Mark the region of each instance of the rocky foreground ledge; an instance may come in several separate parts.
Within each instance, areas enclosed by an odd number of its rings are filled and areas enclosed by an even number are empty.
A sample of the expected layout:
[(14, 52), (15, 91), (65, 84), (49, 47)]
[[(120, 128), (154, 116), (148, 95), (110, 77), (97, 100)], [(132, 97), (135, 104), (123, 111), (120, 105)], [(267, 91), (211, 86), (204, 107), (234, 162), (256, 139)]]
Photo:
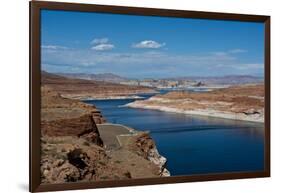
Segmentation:
[(264, 84), (258, 84), (256, 85), (243, 85), (220, 89), (213, 91), (202, 93), (195, 93), (184, 91), (180, 91), (170, 92), (166, 94), (154, 96), (146, 100), (138, 100), (128, 104), (124, 106), (135, 108), (151, 109), (163, 111), (177, 113), (205, 116), (215, 117), (238, 120), (257, 122), (264, 123)]
[[(103, 124), (98, 124), (97, 126), (104, 143), (104, 147), (113, 159), (119, 160), (120, 164), (126, 168), (130, 168), (131, 173), (134, 178), (143, 178), (143, 172), (146, 172), (146, 177), (150, 177), (159, 176), (170, 176), (169, 171), (165, 168), (167, 159), (159, 154), (154, 140), (150, 137), (149, 132), (144, 132), (136, 130), (120, 124), (105, 123)], [(145, 164), (143, 163), (148, 163), (150, 166), (153, 172), (151, 173), (147, 171), (143, 168)], [(134, 160), (132, 165), (127, 165), (126, 160)], [(139, 156), (143, 158), (145, 159), (139, 159)]]
[[(64, 98), (59, 94), (47, 86), (43, 86), (41, 90), (41, 172), (41, 183), (59, 183), (83, 181), (118, 180), (126, 179), (168, 176), (169, 172), (165, 168), (166, 159), (159, 154), (155, 144), (148, 133), (134, 131), (130, 129), (125, 133), (114, 133), (119, 128), (115, 125), (111, 126), (112, 131), (108, 130), (104, 130), (100, 131), (100, 125), (104, 125), (106, 121), (99, 110), (92, 105), (88, 105), (77, 100)], [(120, 145), (114, 148), (109, 148), (107, 142), (109, 136), (113, 137)]]

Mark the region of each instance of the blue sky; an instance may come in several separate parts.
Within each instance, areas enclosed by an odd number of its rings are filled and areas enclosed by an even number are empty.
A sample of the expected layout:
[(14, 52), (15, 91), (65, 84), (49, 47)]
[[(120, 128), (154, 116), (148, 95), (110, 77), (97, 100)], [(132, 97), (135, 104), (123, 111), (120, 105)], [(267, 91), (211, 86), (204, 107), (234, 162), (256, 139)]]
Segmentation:
[(79, 73), (114, 73), (122, 76), (134, 78), (157, 78), (187, 76), (202, 76), (239, 75), (262, 75), (264, 68), (264, 25), (261, 23), (239, 22), (158, 17), (123, 15), (80, 12), (61, 11), (41, 10), (41, 61), (42, 69), (50, 72)]

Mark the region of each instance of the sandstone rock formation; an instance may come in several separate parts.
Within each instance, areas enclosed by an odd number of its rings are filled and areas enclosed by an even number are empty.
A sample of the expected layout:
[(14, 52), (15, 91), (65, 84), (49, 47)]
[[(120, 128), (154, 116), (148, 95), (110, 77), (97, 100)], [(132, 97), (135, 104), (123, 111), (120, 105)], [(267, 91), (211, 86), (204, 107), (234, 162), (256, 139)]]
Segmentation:
[(42, 183), (59, 183), (83, 181), (114, 180), (118, 180), (134, 178), (156, 177), (170, 175), (164, 167), (166, 159), (160, 156), (153, 141), (148, 134), (137, 133), (128, 136), (129, 145), (127, 144), (118, 149), (109, 151), (105, 147), (96, 124), (101, 124), (106, 122), (99, 110), (94, 106), (86, 104), (76, 100), (65, 98), (48, 86), (44, 85), (41, 89), (41, 179)]
[(157, 166), (158, 166), (159, 170), (157, 175), (162, 176), (170, 176), (170, 174), (168, 170), (165, 167), (167, 161), (164, 157), (160, 155), (153, 140), (147, 132), (139, 132), (136, 136), (132, 138), (130, 142), (130, 146), (131, 150), (139, 155), (140, 155), (146, 159), (149, 160)]
[(96, 112), (100, 112), (94, 107), (80, 102), (75, 100), (67, 99), (62, 98), (60, 95), (54, 92), (50, 89), (46, 87), (42, 87), (41, 114), (41, 132), (43, 136), (51, 136), (55, 137), (60, 136), (74, 136), (83, 137), (92, 142), (98, 145), (102, 145), (102, 140), (100, 139), (98, 130), (96, 125), (95, 120), (100, 123), (104, 122), (102, 115)]
[(41, 142), (41, 173), (42, 183), (57, 183), (81, 181), (85, 181), (113, 179), (128, 179), (128, 172), (126, 169), (118, 167), (118, 165), (109, 162), (111, 158), (106, 155), (106, 151), (102, 148), (103, 142), (101, 138), (95, 122), (104, 123), (104, 119), (98, 110), (94, 107), (75, 100), (62, 98), (59, 94), (53, 91), (44, 85), (41, 90), (42, 95), (41, 100)]
[(130, 172), (125, 168), (121, 167), (114, 162), (109, 161), (112, 159), (108, 156), (103, 148), (92, 143), (82, 138), (70, 136), (58, 137), (50, 137), (45, 136), (42, 137), (42, 141), (41, 174), (41, 179), (42, 183), (59, 183), (83, 181), (113, 180), (122, 179), (130, 179)]
[(227, 88), (220, 89), (208, 92), (197, 93), (185, 91), (178, 91), (170, 92), (166, 94), (162, 95), (157, 95), (146, 100), (139, 100), (132, 103), (127, 104), (127, 106), (137, 108), (141, 108), (152, 109), (170, 112), (217, 117), (249, 121), (260, 122), (264, 122), (264, 84), (255, 84), (253, 85), (244, 85), (234, 86)]

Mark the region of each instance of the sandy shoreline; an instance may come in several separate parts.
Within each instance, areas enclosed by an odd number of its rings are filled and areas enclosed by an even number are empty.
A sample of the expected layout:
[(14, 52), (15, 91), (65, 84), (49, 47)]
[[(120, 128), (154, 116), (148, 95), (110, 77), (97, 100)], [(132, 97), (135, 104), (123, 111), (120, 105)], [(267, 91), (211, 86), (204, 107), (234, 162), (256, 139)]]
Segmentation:
[(218, 111), (211, 109), (205, 109), (189, 110), (185, 110), (176, 108), (168, 107), (153, 105), (145, 105), (140, 102), (142, 101), (134, 101), (136, 102), (129, 103), (123, 106), (134, 108), (148, 109), (161, 111), (173, 113), (178, 113), (190, 115), (206, 116), (213, 117), (228, 119), (246, 121), (261, 123), (264, 123), (264, 117), (259, 115), (246, 115), (242, 113), (238, 113), (226, 112)]

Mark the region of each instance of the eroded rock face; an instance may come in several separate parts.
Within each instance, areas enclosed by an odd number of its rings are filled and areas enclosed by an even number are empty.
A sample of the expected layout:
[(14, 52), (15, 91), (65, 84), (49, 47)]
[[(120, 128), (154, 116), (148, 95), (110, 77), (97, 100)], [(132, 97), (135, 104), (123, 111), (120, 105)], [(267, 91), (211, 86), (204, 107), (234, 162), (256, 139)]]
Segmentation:
[(63, 98), (57, 93), (46, 87), (42, 87), (41, 124), (41, 177), (42, 183), (60, 183), (82, 181), (88, 181), (122, 179), (127, 179), (131, 178), (131, 174), (124, 167), (120, 167), (117, 163), (110, 162), (110, 157), (106, 155), (106, 153), (103, 147), (103, 142), (100, 136), (96, 123), (104, 123), (105, 121), (100, 112), (100, 111), (93, 106), (85, 104), (76, 100)]
[(92, 142), (98, 145), (102, 145), (102, 140), (100, 139), (98, 130), (95, 123), (92, 118), (91, 114), (86, 114), (80, 117), (65, 119), (61, 119), (49, 121), (42, 121), (41, 123), (42, 135), (53, 136), (74, 136), (83, 137)]
[(110, 157), (106, 155), (106, 153), (103, 148), (89, 142), (82, 138), (67, 136), (69, 137), (42, 137), (42, 148), (41, 171), (41, 175), (42, 183), (63, 183), (68, 182), (87, 181), (91, 181), (121, 179), (130, 179), (130, 172), (113, 162), (110, 162)]
[(135, 136), (131, 142), (131, 150), (135, 152), (143, 157), (148, 160), (149, 160), (157, 166), (159, 167), (159, 176), (170, 176), (170, 174), (168, 170), (165, 167), (167, 160), (166, 158), (160, 155), (153, 140), (147, 132), (140, 132), (139, 134)]
[(50, 136), (54, 137), (63, 136), (75, 136), (82, 137), (95, 144), (102, 146), (103, 144), (101, 139), (95, 122), (100, 123), (105, 122), (99, 110), (98, 110), (93, 106), (88, 105), (75, 100), (62, 98), (60, 95), (48, 88), (44, 87), (42, 89), (42, 97), (41, 120), (41, 130), (42, 136)]
[(127, 150), (127, 145), (123, 148), (119, 149), (114, 152), (106, 152), (96, 124), (100, 124), (106, 122), (102, 116), (100, 111), (94, 106), (88, 105), (76, 100), (64, 98), (46, 86), (42, 86), (41, 125), (41, 179), (42, 183), (56, 183), (92, 181), (109, 180), (118, 180), (134, 178), (139, 178), (165, 176), (170, 175), (165, 168), (166, 159), (160, 156), (153, 141), (147, 133), (140, 133), (136, 136), (130, 137), (131, 145), (130, 145), (132, 152)]
[(101, 124), (106, 122), (105, 118), (104, 118), (99, 110), (95, 109), (96, 110), (91, 111), (91, 114), (93, 119), (96, 124)]

